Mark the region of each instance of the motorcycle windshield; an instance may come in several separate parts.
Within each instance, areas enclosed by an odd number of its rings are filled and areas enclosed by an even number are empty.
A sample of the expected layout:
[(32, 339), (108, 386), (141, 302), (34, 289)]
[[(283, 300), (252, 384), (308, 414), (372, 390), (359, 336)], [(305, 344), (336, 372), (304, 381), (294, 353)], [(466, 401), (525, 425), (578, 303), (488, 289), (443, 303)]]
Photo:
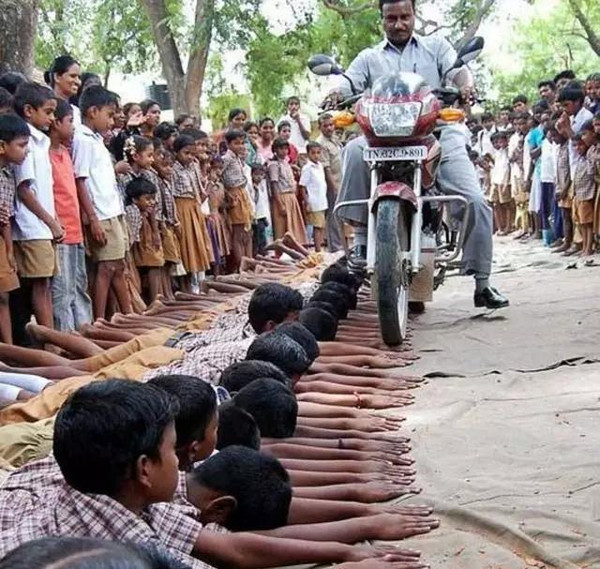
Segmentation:
[(382, 76), (375, 82), (367, 95), (368, 98), (378, 102), (388, 102), (417, 101), (428, 95), (432, 90), (421, 76), (413, 73), (397, 72)]

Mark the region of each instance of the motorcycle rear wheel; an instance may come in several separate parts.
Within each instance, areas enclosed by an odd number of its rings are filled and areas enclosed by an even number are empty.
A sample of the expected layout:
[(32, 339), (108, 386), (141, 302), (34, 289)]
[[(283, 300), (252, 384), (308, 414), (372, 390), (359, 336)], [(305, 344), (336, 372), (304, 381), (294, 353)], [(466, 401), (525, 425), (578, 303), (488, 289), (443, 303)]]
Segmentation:
[(409, 279), (408, 254), (410, 250), (410, 216), (408, 206), (403, 200), (393, 199), (384, 199), (378, 205), (376, 220), (376, 243), (375, 280), (378, 314), (383, 341), (390, 346), (400, 345), (407, 338), (407, 326), (409, 291), (410, 284)]

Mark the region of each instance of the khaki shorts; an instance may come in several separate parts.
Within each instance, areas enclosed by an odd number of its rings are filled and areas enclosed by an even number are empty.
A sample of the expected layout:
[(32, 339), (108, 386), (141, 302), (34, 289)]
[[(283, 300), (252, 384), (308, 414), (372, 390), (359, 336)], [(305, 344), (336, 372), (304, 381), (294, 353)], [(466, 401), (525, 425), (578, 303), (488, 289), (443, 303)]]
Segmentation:
[(581, 201), (575, 197), (577, 207), (578, 219), (580, 224), (592, 224), (594, 220), (594, 199)]
[(58, 267), (55, 250), (52, 240), (41, 240), (14, 241), (14, 252), (18, 273), (21, 278), (50, 278), (57, 274)]
[(121, 260), (125, 258), (125, 254), (128, 249), (128, 242), (127, 231), (123, 217), (122, 215), (99, 222), (106, 236), (106, 244), (103, 246), (99, 245), (92, 237), (89, 225), (85, 226), (87, 252), (91, 259), (96, 262)]
[(491, 200), (493, 204), (506, 204), (511, 202), (513, 198), (512, 199), (511, 185), (504, 185), (494, 184), (492, 188)]
[(326, 211), (318, 211), (314, 212), (306, 212), (306, 224), (311, 225), (315, 228), (321, 229), (325, 227), (326, 223), (325, 219), (325, 215)]
[(6, 244), (3, 238), (0, 235), (0, 293), (10, 292), (19, 288), (19, 281), (17, 271), (13, 268), (9, 262)]

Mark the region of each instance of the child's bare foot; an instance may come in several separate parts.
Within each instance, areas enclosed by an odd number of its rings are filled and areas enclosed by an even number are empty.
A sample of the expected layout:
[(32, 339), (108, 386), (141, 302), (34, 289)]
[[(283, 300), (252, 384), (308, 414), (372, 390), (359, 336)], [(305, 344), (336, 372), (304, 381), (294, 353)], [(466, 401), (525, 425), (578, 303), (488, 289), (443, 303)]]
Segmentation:
[(45, 334), (45, 327), (32, 322), (28, 322), (25, 326), (26, 331), (34, 344), (38, 347), (43, 347), (47, 341), (47, 337)]
[(282, 241), (285, 246), (295, 250), (308, 257), (309, 252), (304, 246), (297, 242), (293, 236), (290, 232), (286, 232), (283, 237)]

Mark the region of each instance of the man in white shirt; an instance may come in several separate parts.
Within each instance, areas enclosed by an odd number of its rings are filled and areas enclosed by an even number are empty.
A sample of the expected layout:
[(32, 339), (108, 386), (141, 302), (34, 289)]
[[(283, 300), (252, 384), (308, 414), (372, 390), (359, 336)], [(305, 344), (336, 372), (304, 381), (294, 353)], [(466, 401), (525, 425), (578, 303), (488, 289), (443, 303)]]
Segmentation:
[(311, 127), (310, 118), (300, 112), (301, 103), (297, 96), (291, 96), (287, 102), (287, 114), (282, 117), (278, 122), (278, 124), (284, 121), (289, 122), (291, 127), (291, 133), (288, 141), (298, 149), (300, 165), (301, 166), (306, 159), (307, 149), (307, 144), (310, 138)]
[(308, 225), (312, 225), (314, 230), (314, 237), (315, 251), (319, 252), (324, 241), (326, 221), (325, 215), (328, 209), (327, 192), (327, 184), (324, 167), (321, 161), (321, 145), (315, 142), (309, 142), (307, 146), (308, 160), (303, 167), (299, 183), (300, 188), (305, 194), (305, 201), (307, 210), (306, 215), (306, 221)]

